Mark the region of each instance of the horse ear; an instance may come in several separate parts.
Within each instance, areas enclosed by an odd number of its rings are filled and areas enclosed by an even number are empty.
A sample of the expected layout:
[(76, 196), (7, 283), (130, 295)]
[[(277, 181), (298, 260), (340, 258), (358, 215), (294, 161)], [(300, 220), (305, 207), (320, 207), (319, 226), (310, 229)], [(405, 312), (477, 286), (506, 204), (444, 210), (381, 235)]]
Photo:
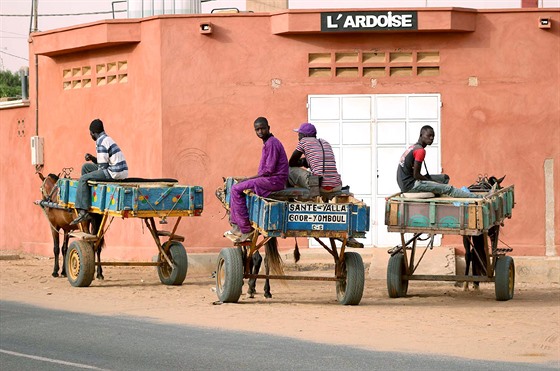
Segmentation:
[(505, 174), (502, 178), (498, 179), (497, 178), (497, 183), (500, 184), (501, 184), (501, 182), (505, 179), (506, 175)]

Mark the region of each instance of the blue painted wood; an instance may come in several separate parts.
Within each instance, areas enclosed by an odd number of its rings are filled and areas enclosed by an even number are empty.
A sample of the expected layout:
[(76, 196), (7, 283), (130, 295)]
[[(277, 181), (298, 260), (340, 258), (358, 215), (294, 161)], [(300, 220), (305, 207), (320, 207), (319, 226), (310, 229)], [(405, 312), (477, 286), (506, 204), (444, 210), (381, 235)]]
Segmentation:
[[(91, 187), (92, 207), (90, 211), (97, 212), (110, 212), (114, 214), (125, 213), (133, 217), (138, 213), (145, 215), (152, 213), (156, 216), (161, 216), (168, 212), (191, 214), (199, 215), (203, 209), (203, 188), (199, 186), (189, 186), (166, 183), (124, 183), (99, 182)], [(60, 189), (60, 203), (67, 207), (73, 207), (76, 197), (76, 191), (78, 183), (77, 179), (68, 179), (62, 178), (57, 182)]]

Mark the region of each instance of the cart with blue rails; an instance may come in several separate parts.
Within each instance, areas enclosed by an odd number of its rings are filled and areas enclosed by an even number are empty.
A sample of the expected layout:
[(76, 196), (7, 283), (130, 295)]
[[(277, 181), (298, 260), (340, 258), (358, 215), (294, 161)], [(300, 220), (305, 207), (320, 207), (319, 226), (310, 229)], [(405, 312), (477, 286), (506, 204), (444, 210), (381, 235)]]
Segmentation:
[[(388, 251), (391, 255), (387, 269), (387, 288), (390, 297), (404, 297), (408, 289), (408, 282), (413, 280), (434, 281), (479, 282), (494, 282), (496, 300), (503, 301), (513, 298), (515, 274), (514, 260), (505, 254), (512, 248), (498, 248), (498, 230), (506, 218), (511, 218), (514, 205), (514, 185), (502, 189), (485, 193), (483, 198), (453, 198), (449, 197), (415, 198), (413, 193), (404, 194), (400, 193), (387, 198), (386, 203), (385, 222), (389, 232), (397, 232), (401, 234), (401, 244)], [(486, 260), (477, 255), (475, 250), (473, 259), (480, 259), (486, 269), (481, 275), (419, 275), (414, 273), (425, 253), (433, 247), (433, 237), (437, 234), (446, 235), (483, 236)], [(429, 240), (428, 245), (419, 260), (415, 262), (416, 245), (418, 240)], [(406, 238), (405, 233), (413, 234), (411, 238)], [(426, 233), (428, 238), (422, 238)]]
[[(94, 255), (100, 247), (102, 240), (114, 217), (129, 218), (141, 218), (152, 235), (159, 252), (157, 262), (103, 262), (103, 266), (156, 266), (160, 280), (164, 285), (182, 285), (187, 273), (188, 265), (187, 255), (183, 243), (185, 237), (175, 234), (182, 217), (197, 216), (201, 215), (203, 208), (203, 189), (199, 186), (186, 186), (177, 184), (176, 179), (157, 180), (129, 179), (116, 182), (98, 182), (90, 181), (92, 202), (89, 212), (102, 215), (101, 224), (97, 234), (93, 235), (84, 229), (81, 223), (79, 232), (70, 232), (71, 236), (77, 238), (69, 246), (65, 261), (68, 280), (73, 286), (86, 287), (92, 282), (96, 264)], [(59, 207), (74, 210), (78, 179), (60, 178), (57, 183), (60, 192)], [(167, 218), (177, 218), (171, 231), (157, 229), (155, 218), (160, 218), (160, 224), (167, 224)]]
[[(309, 197), (308, 190), (300, 188), (291, 188), (272, 194), (266, 198), (247, 192), (247, 202), (250, 220), (255, 231), (252, 241), (243, 243), (235, 243), (236, 247), (222, 249), (219, 255), (216, 273), (216, 291), (220, 302), (237, 302), (242, 292), (243, 279), (275, 279), (335, 281), (338, 302), (347, 305), (358, 305), (362, 297), (364, 286), (364, 265), (360, 254), (353, 252), (345, 252), (349, 237), (364, 238), (369, 228), (370, 208), (364, 203), (356, 199), (349, 193), (336, 196), (328, 202), (322, 202), (316, 197)], [(251, 274), (251, 260), (254, 253), (273, 237), (285, 238), (292, 237), (313, 238), (334, 257), (335, 271), (334, 277), (321, 277), (274, 275), (261, 275)], [(219, 189), (217, 194), (229, 211), (230, 190), (235, 181), (235, 178), (227, 178), (223, 189)], [(328, 238), (330, 242), (329, 247), (319, 238)], [(336, 239), (342, 243), (340, 247), (336, 247)], [(304, 199), (308, 201), (296, 201)]]

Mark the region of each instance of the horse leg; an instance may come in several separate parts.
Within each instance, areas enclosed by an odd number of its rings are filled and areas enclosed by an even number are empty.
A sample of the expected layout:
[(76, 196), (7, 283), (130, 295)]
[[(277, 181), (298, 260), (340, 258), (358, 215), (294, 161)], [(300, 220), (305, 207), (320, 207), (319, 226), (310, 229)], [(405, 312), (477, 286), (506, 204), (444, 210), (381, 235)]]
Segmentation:
[[(470, 266), (472, 261), (471, 242), (471, 238), (467, 236), (463, 236), (463, 245), (465, 249), (465, 262), (466, 266), (465, 271), (465, 276), (469, 275)], [(469, 285), (468, 281), (464, 281), (466, 282), (463, 282), (463, 289), (464, 291), (468, 291), (469, 287)]]
[[(472, 263), (473, 275), (478, 276), (483, 275), (483, 264), (485, 264), (486, 259), (486, 255), (484, 247), (484, 241), (485, 235), (481, 235), (479, 236), (472, 236), (474, 253), (472, 259)], [(479, 290), (479, 281), (475, 281), (473, 284), (473, 290)]]
[[(264, 292), (264, 297), (268, 299), (272, 298), (272, 295), (270, 291), (270, 283), (268, 278), (265, 279)], [(265, 257), (265, 272), (268, 277), (270, 271), (269, 256), (268, 253)]]
[[(96, 278), (101, 280), (105, 279), (102, 272), (101, 259), (100, 257), (101, 251), (105, 243), (104, 238), (102, 236), (95, 252), (97, 257), (97, 269)], [(91, 230), (91, 234), (97, 235), (101, 226), (103, 216), (95, 213), (92, 217)]]
[(104, 278), (101, 264), (101, 260), (100, 256), (102, 248), (104, 244), (104, 238), (102, 238), (100, 243), (98, 247), (96, 252), (98, 265), (97, 266), (97, 271), (96, 278), (102, 280), (104, 280)]
[(58, 272), (60, 268), (59, 263), (60, 248), (59, 247), (59, 233), (53, 229), (52, 230), (53, 244), (54, 262), (54, 266), (52, 276), (55, 277), (59, 277), (59, 276)]
[[(253, 274), (257, 275), (259, 273), (260, 267), (262, 263), (262, 258), (258, 250), (254, 252), (250, 265), (250, 273)], [(247, 297), (250, 298), (254, 298), (254, 296), (256, 292), (256, 278), (251, 278), (248, 282), (248, 286)]]
[(66, 272), (65, 259), (68, 247), (69, 239), (69, 235), (67, 231), (64, 231), (63, 241), (62, 248), (62, 265), (61, 274), (62, 278), (67, 276)]

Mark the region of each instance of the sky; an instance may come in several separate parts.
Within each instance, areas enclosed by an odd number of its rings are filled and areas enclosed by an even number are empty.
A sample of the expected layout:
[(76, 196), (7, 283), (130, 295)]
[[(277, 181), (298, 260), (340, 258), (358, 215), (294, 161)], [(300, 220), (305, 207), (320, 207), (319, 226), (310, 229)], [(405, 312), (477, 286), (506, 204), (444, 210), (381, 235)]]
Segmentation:
[[(29, 65), (28, 36), (30, 29), (32, 0), (0, 0), (0, 70), (9, 70), (13, 72)], [(112, 7), (113, 0), (38, 0), (38, 30), (43, 31), (113, 18)], [(419, 8), (428, 6), (433, 7), (446, 7), (451, 6), (481, 8), (515, 8), (520, 7), (521, 0), (289, 0), (289, 9), (332, 8), (386, 8), (409, 7)], [(245, 10), (245, 0), (203, 0), (202, 7), (202, 13), (210, 13), (212, 9), (234, 7), (241, 11)], [(127, 18), (126, 3), (115, 3), (115, 18)], [(560, 7), (560, 0), (538, 0), (540, 5), (547, 7)], [(98, 14), (82, 14), (84, 13), (100, 13)], [(82, 15), (71, 15), (77, 13)], [(163, 0), (153, 0), (157, 2)]]

